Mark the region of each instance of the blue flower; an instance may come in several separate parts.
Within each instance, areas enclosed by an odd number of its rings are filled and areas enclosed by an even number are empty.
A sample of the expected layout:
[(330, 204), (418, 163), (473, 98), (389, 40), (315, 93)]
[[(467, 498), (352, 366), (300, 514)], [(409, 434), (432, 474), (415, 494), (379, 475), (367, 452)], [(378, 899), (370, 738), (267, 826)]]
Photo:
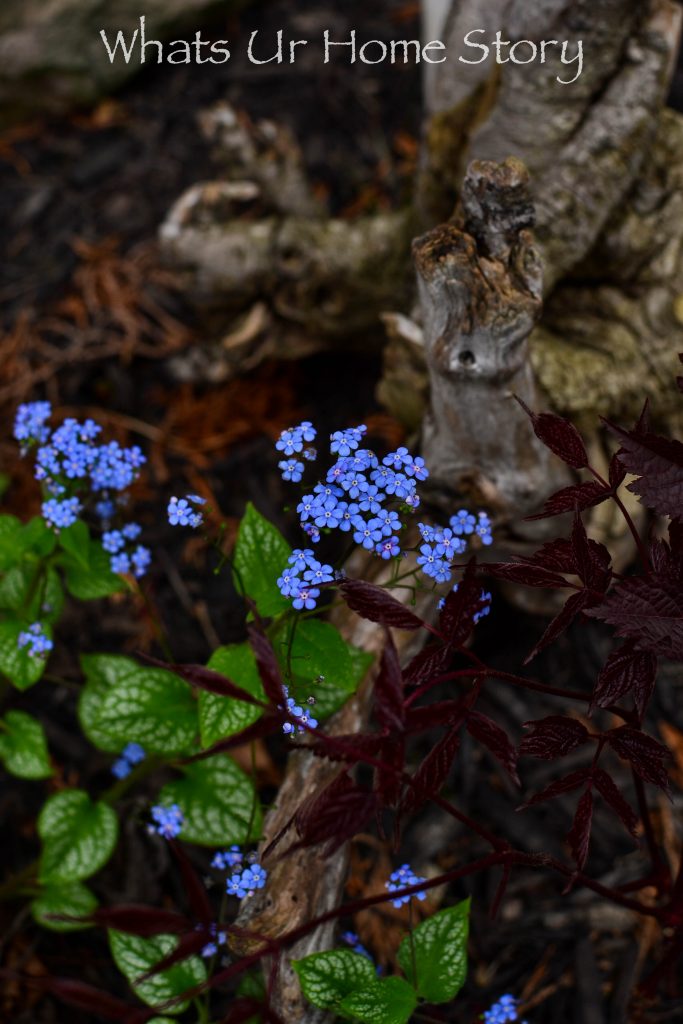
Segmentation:
[(17, 638), (17, 647), (21, 649), (28, 647), (28, 652), (31, 657), (42, 658), (46, 657), (53, 648), (53, 643), (51, 639), (45, 635), (44, 628), (40, 622), (36, 622), (29, 626), (27, 630), (20, 632)]
[(156, 825), (152, 830), (167, 839), (171, 839), (175, 838), (180, 834), (184, 820), (184, 816), (178, 804), (175, 803), (167, 807), (162, 805), (156, 805), (151, 808), (151, 816)]
[(297, 483), (301, 481), (303, 476), (304, 467), (303, 463), (294, 459), (279, 461), (278, 466), (281, 470), (283, 479), (290, 482)]
[[(389, 881), (386, 883), (386, 887), (389, 892), (398, 892), (408, 887), (419, 884), (426, 881), (426, 879), (415, 875), (409, 864), (405, 864), (390, 874)], [(402, 905), (408, 903), (412, 897), (411, 895), (401, 895), (392, 900), (393, 905), (398, 908)], [(423, 891), (413, 895), (420, 900), (424, 900), (427, 894)]]
[(337, 454), (341, 456), (348, 456), (359, 447), (360, 442), (367, 431), (366, 425), (359, 425), (361, 426), (349, 428), (343, 431), (336, 431), (331, 436), (330, 450), (332, 454)]
[(417, 564), (421, 567), (424, 574), (440, 583), (448, 581), (451, 575), (449, 564), (440, 557), (437, 549), (428, 544), (423, 544), (420, 548), (420, 554), (417, 558)]
[(359, 505), (356, 503), (350, 503), (340, 502), (338, 508), (340, 519), (338, 528), (342, 532), (349, 532), (352, 527), (353, 521), (357, 516), (359, 512)]
[(382, 533), (385, 537), (389, 537), (393, 534), (398, 532), (401, 528), (401, 524), (397, 512), (393, 511), (381, 510), (378, 514), (378, 519), (380, 520)]
[(382, 559), (387, 560), (400, 555), (400, 548), (398, 538), (394, 536), (387, 539), (384, 539), (376, 545), (375, 551)]
[(316, 561), (315, 563), (310, 563), (308, 568), (303, 574), (303, 578), (305, 582), (310, 584), (319, 585), (333, 581), (334, 577), (334, 571), (331, 565), (321, 563)]
[(41, 509), (42, 515), (46, 522), (57, 529), (67, 528), (76, 522), (83, 507), (77, 497), (72, 497), (61, 500), (54, 498), (49, 499), (43, 502)]
[(304, 421), (298, 426), (287, 429), (282, 432), (275, 446), (277, 450), (283, 452), (287, 457), (303, 452), (305, 442), (312, 442), (316, 436), (316, 432), (309, 421)]
[(131, 561), (129, 555), (124, 552), (112, 556), (110, 560), (110, 567), (112, 572), (116, 574), (120, 574), (124, 575), (130, 573), (131, 569)]
[(362, 944), (357, 934), (351, 931), (345, 931), (341, 936), (342, 941), (351, 947), (354, 952), (371, 960), (373, 959), (370, 954)]
[(353, 520), (354, 534), (354, 541), (367, 550), (374, 550), (376, 545), (382, 538), (381, 521), (375, 518), (367, 522), (359, 515)]
[(313, 524), (306, 524), (302, 527), (304, 531), (313, 543), (318, 543), (320, 539), (320, 531), (318, 527)]
[(121, 532), (124, 538), (131, 541), (137, 539), (141, 533), (141, 527), (139, 524), (131, 522), (123, 526)]
[(341, 486), (348, 493), (350, 498), (356, 499), (369, 489), (370, 484), (362, 472), (356, 471), (350, 471), (338, 479)]
[(122, 532), (118, 530), (113, 530), (103, 533), (101, 542), (103, 548), (107, 553), (115, 554), (125, 547), (125, 539)]
[(401, 446), (395, 452), (388, 454), (383, 460), (383, 465), (393, 468), (396, 472), (401, 471), (403, 467), (411, 464), (413, 460), (406, 447)]
[(169, 523), (173, 526), (189, 526), (192, 528), (198, 528), (203, 522), (203, 515), (194, 508), (198, 504), (204, 504), (204, 500), (195, 495), (188, 495), (182, 499), (172, 495), (168, 505), (167, 514)]
[(405, 472), (409, 477), (413, 477), (418, 480), (423, 481), (428, 478), (429, 472), (425, 465), (423, 458), (418, 456), (409, 460), (405, 465)]
[(297, 507), (297, 512), (299, 513), (300, 521), (302, 525), (314, 514), (316, 507), (316, 497), (312, 494), (308, 494), (303, 496)]
[(212, 867), (225, 871), (242, 864), (244, 860), (244, 855), (238, 845), (232, 845), (229, 850), (216, 853), (211, 863)]
[[(317, 728), (318, 721), (312, 717), (309, 711), (297, 704), (294, 698), (289, 697), (289, 689), (285, 685), (284, 690), (286, 701), (286, 710), (289, 716), (297, 720), (296, 724), (289, 722), (283, 723), (282, 730), (286, 735), (290, 735), (296, 732), (303, 733), (306, 731), (306, 726), (312, 729)], [(306, 703), (310, 705), (315, 703), (314, 697), (309, 697)]]
[(481, 597), (482, 600), (488, 602), (479, 611), (474, 614), (473, 620), (476, 625), (481, 619), (489, 614), (491, 609), (492, 596), (490, 592), (486, 592), (482, 590)]
[(113, 775), (118, 779), (123, 779), (129, 775), (132, 769), (128, 761), (124, 758), (120, 757), (113, 762), (111, 770)]
[(466, 535), (470, 535), (474, 532), (477, 522), (475, 517), (465, 509), (460, 509), (455, 516), (451, 517), (449, 524), (455, 534), (459, 536)]
[(129, 742), (124, 748), (121, 754), (129, 763), (134, 765), (143, 761), (146, 756), (144, 748), (140, 744), (133, 742)]
[(459, 554), (465, 551), (466, 547), (466, 542), (461, 538), (453, 535), (453, 531), (449, 528), (437, 528), (434, 532), (434, 541), (437, 553), (446, 558), (452, 558), (455, 554)]
[(361, 496), (358, 502), (358, 506), (361, 511), (368, 512), (374, 516), (378, 515), (382, 511), (382, 507), (378, 489), (375, 485), (371, 485)]
[(301, 578), (296, 575), (294, 569), (290, 570), (286, 569), (278, 579), (277, 585), (283, 597), (293, 597), (300, 591), (302, 584)]
[(426, 543), (431, 544), (435, 542), (436, 531), (434, 527), (428, 524), (418, 523), (418, 528), (423, 539)]
[(45, 443), (51, 432), (44, 422), (50, 418), (52, 410), (49, 402), (39, 401), (20, 405), (17, 410), (14, 426), (14, 438), (22, 444), (22, 450), (26, 449), (27, 444), (38, 443)]
[(312, 610), (316, 607), (317, 599), (320, 595), (319, 589), (314, 588), (307, 584), (302, 584), (294, 596), (293, 607), (297, 610)]
[(484, 1013), (482, 1019), (485, 1024), (507, 1024), (518, 1021), (518, 1011), (517, 1013), (518, 1000), (510, 994), (503, 996)]
[(226, 890), (229, 895), (234, 895), (241, 899), (253, 896), (255, 891), (265, 887), (267, 876), (267, 871), (261, 866), (255, 862), (240, 870), (235, 872), (227, 881)]
[(131, 555), (131, 560), (133, 567), (133, 571), (136, 578), (141, 578), (147, 570), (151, 562), (151, 554), (148, 548), (142, 545), (138, 545)]
[(493, 543), (492, 528), (490, 520), (488, 516), (485, 512), (479, 512), (478, 518), (478, 522), (475, 528), (475, 533), (481, 540), (484, 545), (488, 546)]
[(325, 501), (316, 507), (314, 522), (318, 528), (335, 528), (339, 526), (341, 520), (338, 500), (334, 497), (328, 497)]

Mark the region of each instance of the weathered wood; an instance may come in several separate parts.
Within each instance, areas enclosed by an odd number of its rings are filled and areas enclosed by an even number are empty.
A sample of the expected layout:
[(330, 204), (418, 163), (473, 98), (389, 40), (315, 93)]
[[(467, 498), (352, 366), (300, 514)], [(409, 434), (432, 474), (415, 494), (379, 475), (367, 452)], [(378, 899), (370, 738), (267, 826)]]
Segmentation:
[(568, 481), (564, 467), (534, 436), (527, 417), (512, 397), (516, 394), (531, 407), (536, 407), (537, 398), (527, 341), (542, 307), (542, 268), (531, 233), (534, 217), (527, 170), (513, 157), (502, 164), (475, 161), (470, 168), (463, 187), (461, 224), (447, 222), (416, 241), (413, 248), (421, 303), (425, 353), (430, 380), (430, 409), (424, 424), (423, 451), (430, 470), (430, 491), (439, 503), (451, 508), (453, 500), (469, 493), (475, 503), (486, 503), (508, 520), (528, 514), (550, 492)]

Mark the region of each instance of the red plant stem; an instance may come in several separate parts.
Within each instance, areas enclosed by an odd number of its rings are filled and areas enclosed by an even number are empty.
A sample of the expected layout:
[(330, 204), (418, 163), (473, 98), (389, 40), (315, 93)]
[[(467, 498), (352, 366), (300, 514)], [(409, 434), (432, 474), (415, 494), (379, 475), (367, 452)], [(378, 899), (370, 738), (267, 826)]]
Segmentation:
[(623, 503), (616, 490), (612, 490), (610, 484), (592, 466), (588, 465), (587, 467), (589, 471), (598, 482), (607, 489), (612, 491), (612, 499), (620, 510), (635, 541), (645, 572), (649, 576), (651, 572), (651, 563), (649, 554), (635, 525), (630, 514)]

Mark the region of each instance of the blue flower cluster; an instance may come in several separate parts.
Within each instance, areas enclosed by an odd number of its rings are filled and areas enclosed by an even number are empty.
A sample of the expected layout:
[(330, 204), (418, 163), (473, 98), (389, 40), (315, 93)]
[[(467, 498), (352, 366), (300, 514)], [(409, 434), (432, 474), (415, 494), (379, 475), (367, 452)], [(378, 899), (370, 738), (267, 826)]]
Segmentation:
[(244, 855), (238, 845), (232, 845), (230, 849), (226, 851), (216, 853), (211, 863), (211, 866), (222, 871), (232, 870), (236, 866), (241, 865), (244, 859)]
[(130, 773), (133, 767), (145, 760), (146, 754), (142, 746), (137, 743), (132, 742), (127, 744), (121, 752), (120, 756), (112, 765), (112, 773), (116, 778), (121, 779), (126, 778)]
[(256, 890), (264, 888), (267, 877), (267, 871), (255, 861), (237, 870), (227, 879), (226, 892), (230, 895), (234, 895), (241, 899), (253, 896)]
[[(227, 933), (219, 929), (216, 923), (211, 923), (208, 928), (208, 932), (211, 937), (210, 941), (201, 949), (201, 957), (208, 958), (215, 956), (218, 952), (219, 947), (225, 945), (227, 938)], [(203, 927), (199, 924), (195, 930), (199, 930)]]
[(475, 535), (486, 545), (490, 545), (493, 539), (490, 519), (485, 512), (480, 512), (476, 518), (465, 510), (461, 510), (449, 520), (449, 527), (432, 526), (422, 523), (418, 524), (423, 542), (420, 547), (417, 562), (424, 574), (440, 584), (449, 583), (452, 577), (452, 563), (455, 556), (463, 554), (467, 547), (466, 536)]
[(46, 657), (53, 647), (53, 643), (51, 639), (45, 635), (44, 627), (41, 623), (37, 622), (28, 627), (28, 629), (19, 633), (17, 640), (17, 647), (21, 649), (28, 647), (28, 652), (31, 657)]
[(132, 544), (140, 536), (141, 528), (137, 523), (128, 523), (120, 529), (106, 531), (102, 537), (102, 545), (105, 551), (111, 555), (110, 564), (112, 572), (124, 574), (132, 572), (138, 579), (144, 575), (151, 561), (151, 554), (145, 546)]
[(311, 610), (315, 608), (320, 594), (319, 586), (334, 580), (335, 574), (332, 566), (322, 563), (316, 559), (315, 554), (311, 549), (297, 549), (290, 556), (286, 567), (277, 582), (278, 587), (283, 595), (292, 599), (293, 607), (298, 610)]
[(202, 506), (207, 502), (200, 496), (191, 494), (181, 498), (174, 496), (170, 498), (167, 510), (168, 522), (173, 526), (189, 526), (194, 529), (203, 524), (202, 512), (197, 510), (197, 506)]
[[(82, 422), (69, 417), (53, 430), (46, 424), (52, 413), (50, 402), (34, 402), (18, 406), (14, 427), (14, 437), (21, 444), (22, 455), (35, 448), (35, 478), (43, 484), (45, 494), (41, 510), (44, 520), (55, 530), (67, 529), (79, 519), (89, 498), (96, 498), (93, 509), (103, 522), (108, 523), (116, 513), (115, 497), (130, 486), (137, 478), (145, 459), (139, 447), (124, 448), (116, 442), (96, 443), (102, 428), (90, 418)], [(151, 560), (149, 550), (140, 545), (125, 552), (126, 541), (138, 536), (140, 529), (136, 524), (130, 524), (119, 531), (111, 531), (105, 548), (111, 555), (112, 572), (128, 573), (132, 570), (137, 577), (143, 576)]]
[(485, 1024), (505, 1024), (518, 1021), (518, 1016), (517, 1007), (519, 1002), (513, 995), (505, 994), (483, 1014), (482, 1019)]
[(359, 937), (355, 932), (347, 931), (341, 934), (341, 940), (351, 947), (352, 951), (369, 959), (372, 960), (372, 956), (360, 941)]
[[(289, 715), (297, 720), (297, 724), (290, 722), (285, 722), (282, 727), (283, 732), (288, 735), (293, 734), (297, 732), (302, 733), (306, 732), (306, 727), (313, 729), (317, 727), (318, 721), (312, 717), (309, 711), (297, 704), (294, 698), (290, 697), (288, 687), (284, 685), (284, 691), (286, 698), (286, 710)], [(311, 705), (315, 703), (315, 697), (309, 697), (305, 703)]]
[[(426, 879), (421, 877), (416, 876), (409, 864), (403, 864), (400, 868), (391, 873), (389, 880), (386, 884), (386, 887), (389, 892), (395, 892), (400, 891), (410, 886), (416, 885), (426, 881)], [(392, 900), (394, 907), (398, 908), (405, 904), (409, 903), (412, 895), (402, 895)], [(425, 892), (416, 893), (416, 898), (422, 901), (427, 897)]]
[(157, 825), (151, 826), (151, 830), (168, 839), (176, 838), (180, 834), (184, 820), (184, 816), (178, 804), (174, 803), (167, 807), (162, 805), (156, 805), (152, 807), (151, 812), (152, 819)]

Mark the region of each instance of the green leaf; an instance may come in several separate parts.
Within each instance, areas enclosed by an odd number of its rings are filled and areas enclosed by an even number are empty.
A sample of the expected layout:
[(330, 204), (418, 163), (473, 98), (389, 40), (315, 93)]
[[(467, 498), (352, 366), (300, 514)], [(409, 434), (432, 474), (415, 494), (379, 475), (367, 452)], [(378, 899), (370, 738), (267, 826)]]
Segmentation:
[(140, 667), (134, 660), (118, 655), (92, 655), (82, 657), (82, 666), (88, 680), (79, 700), (79, 716), (83, 730), (95, 745), (109, 752), (117, 752), (128, 742), (139, 742), (148, 753), (172, 754), (186, 752), (193, 744), (197, 731), (197, 704), (188, 685), (176, 675), (166, 670)]
[(376, 975), (373, 963), (366, 957), (348, 950), (339, 949), (326, 952), (313, 954), (297, 961), (292, 961), (292, 965), (298, 976), (302, 990), (307, 999), (317, 1007), (323, 1009), (333, 1009), (346, 997), (355, 991), (364, 989), (376, 982)]
[(25, 559), (23, 563), (13, 567), (6, 572), (0, 581), (0, 607), (21, 613), (21, 617), (32, 622), (37, 621), (54, 623), (60, 617), (64, 601), (63, 591), (58, 573), (52, 568), (45, 570), (42, 580), (38, 578), (42, 567), (39, 562)]
[(265, 617), (275, 616), (291, 607), (291, 602), (281, 595), (276, 582), (287, 563), (291, 548), (280, 532), (249, 503), (240, 524), (233, 559), (235, 585), (238, 591), (253, 599), (260, 614)]
[[(210, 747), (221, 739), (236, 734), (255, 722), (263, 713), (261, 708), (232, 698), (224, 697), (201, 690), (199, 697), (199, 720), (201, 743), (204, 748)], [(252, 649), (247, 643), (218, 648), (213, 654), (207, 667), (225, 676), (258, 699), (265, 700), (265, 696)]]
[[(45, 669), (46, 659), (42, 657), (34, 657), (30, 655), (28, 647), (18, 648), (18, 642), (19, 634), (27, 628), (28, 624), (9, 616), (0, 622), (0, 673), (4, 674), (18, 690), (24, 690), (35, 684), (39, 680)], [(52, 634), (49, 624), (44, 624), (44, 634), (50, 638)]]
[(31, 551), (39, 557), (44, 557), (50, 554), (55, 550), (57, 543), (57, 535), (41, 516), (35, 516), (22, 527), (19, 541), (22, 552)]
[(93, 803), (85, 791), (74, 789), (60, 792), (50, 797), (45, 804), (38, 818), (37, 828), (44, 845), (40, 865), (40, 881), (53, 883), (77, 881), (88, 877), (96, 872), (107, 862), (115, 847), (118, 834), (118, 824), (116, 816), (112, 809), (102, 802)]
[[(76, 554), (72, 551), (65, 552), (62, 561), (65, 572), (67, 588), (72, 595), (78, 599), (87, 601), (103, 598), (126, 589), (125, 579), (110, 570), (110, 555), (104, 550), (99, 542), (90, 539), (85, 554), (81, 550)], [(72, 530), (81, 523), (77, 523), (68, 529)]]
[(48, 886), (32, 901), (31, 908), (35, 920), (44, 927), (54, 931), (69, 932), (91, 927), (90, 924), (51, 919), (48, 915), (90, 916), (95, 910), (99, 902), (92, 892), (79, 882), (69, 884)]
[(414, 955), (417, 979), (413, 977), (413, 959), (409, 935), (402, 941), (398, 954), (398, 961), (406, 976), (414, 985), (419, 995), (431, 1003), (449, 1002), (457, 995), (465, 981), (467, 969), (467, 947), (470, 901), (466, 899), (455, 906), (441, 911), (420, 924), (413, 932)]
[(0, 723), (0, 759), (4, 762), (6, 770), (19, 777), (29, 779), (41, 779), (49, 777), (52, 773), (44, 731), (42, 725), (30, 715), (21, 711), (14, 710), (8, 712), (2, 721), (6, 729)]
[[(353, 647), (345, 642), (338, 631), (332, 624), (316, 619), (288, 620), (276, 634), (274, 644), (279, 663), (286, 679), (291, 665), (290, 688), (294, 697), (302, 701), (312, 695), (316, 700), (314, 715), (317, 719), (324, 719), (340, 708), (357, 688), (372, 660), (372, 656)], [(290, 651), (289, 638), (294, 628), (294, 639)]]
[[(156, 1007), (186, 992), (203, 983), (207, 977), (205, 965), (199, 957), (192, 956), (141, 982), (136, 982), (139, 977), (176, 949), (179, 939), (172, 935), (159, 935), (148, 939), (111, 930), (108, 934), (111, 952), (116, 965), (128, 980), (137, 996), (149, 1006)], [(179, 1014), (189, 1006), (189, 1000), (181, 1000), (172, 1006), (163, 1008), (166, 1014)]]
[(58, 540), (60, 548), (70, 556), (72, 563), (86, 570), (90, 567), (89, 557), (90, 553), (90, 533), (88, 527), (81, 519), (66, 528), (59, 531)]
[(14, 565), (23, 553), (19, 544), (19, 537), (21, 529), (21, 521), (13, 515), (0, 515), (0, 571), (5, 570)]
[(373, 982), (355, 990), (341, 1001), (339, 1009), (365, 1024), (407, 1024), (417, 1004), (417, 996), (411, 985), (400, 977), (391, 977), (380, 980), (374, 979)]
[[(261, 811), (252, 781), (227, 755), (216, 755), (180, 767), (185, 777), (163, 786), (157, 802), (164, 805), (177, 803), (185, 816), (180, 837), (187, 841), (207, 846), (218, 846), (243, 843), (259, 837), (261, 829)], [(249, 824), (254, 806), (252, 826), (248, 837)]]

